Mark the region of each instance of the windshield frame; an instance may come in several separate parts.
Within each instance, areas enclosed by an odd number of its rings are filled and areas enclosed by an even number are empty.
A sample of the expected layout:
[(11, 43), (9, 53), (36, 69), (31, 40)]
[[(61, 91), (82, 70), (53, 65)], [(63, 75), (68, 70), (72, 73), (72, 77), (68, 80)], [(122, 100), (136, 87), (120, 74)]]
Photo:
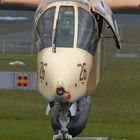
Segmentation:
[[(77, 32), (75, 32), (76, 28), (76, 24), (75, 23), (77, 19), (75, 18), (78, 16), (75, 16), (76, 15), (78, 14), (74, 11), (76, 11), (76, 6), (75, 2), (65, 2), (59, 3), (61, 2), (54, 2), (56, 3), (49, 4), (49, 5), (45, 7), (45, 9), (40, 12), (42, 13), (39, 13), (35, 19), (34, 33), (35, 33), (34, 37), (34, 41), (36, 45), (36, 37), (38, 33), (37, 29), (39, 21), (42, 15), (43, 14), (52, 7), (56, 7), (54, 21), (53, 29), (55, 30), (57, 27), (57, 20), (59, 13), (60, 8), (64, 6), (65, 7), (73, 7), (74, 13), (74, 32), (73, 41), (73, 46), (70, 48), (75, 48), (76, 46), (76, 42)], [(53, 44), (50, 46), (53, 47)], [(67, 47), (62, 47), (65, 48)], [(53, 43), (53, 40), (52, 41)]]
[[(57, 17), (56, 16), (57, 20), (56, 18), (55, 29), (54, 43), (56, 47), (57, 48), (72, 48), (74, 47), (75, 29), (75, 10), (74, 6), (61, 6), (60, 5), (59, 10)], [(72, 20), (70, 20), (69, 21), (69, 22), (72, 21), (73, 23), (74, 24), (70, 23), (70, 26), (68, 28), (62, 28), (65, 26), (67, 27), (69, 25), (67, 24), (64, 25), (62, 21), (63, 18), (61, 14), (63, 13), (64, 14), (63, 12), (72, 12), (72, 16), (71, 14), (72, 18)], [(62, 46), (61, 45), (59, 46), (58, 44), (61, 44), (60, 42), (66, 42), (64, 41), (67, 40), (69, 43), (66, 45), (64, 45), (65, 43), (64, 44), (62, 43)], [(63, 33), (63, 31), (64, 31), (66, 35), (62, 35)], [(70, 10), (71, 8), (71, 11), (67, 11), (69, 7)], [(71, 19), (71, 18), (70, 16), (66, 16), (70, 18), (68, 19)], [(67, 36), (67, 34), (68, 33), (69, 33), (69, 36)], [(59, 32), (59, 31), (61, 31), (60, 35)], [(71, 43), (72, 40), (72, 44), (68, 44), (70, 43)], [(60, 36), (60, 40), (58, 39)], [(68, 29), (70, 30), (68, 31), (67, 29)], [(69, 20), (65, 20), (66, 21), (67, 21)], [(69, 18), (65, 18), (67, 19)], [(63, 27), (61, 26), (63, 25)], [(61, 29), (65, 29), (63, 30)], [(70, 34), (71, 32), (71, 36)], [(72, 28), (69, 28), (70, 27)], [(66, 32), (67, 30), (67, 33)]]
[[(99, 38), (99, 30), (97, 21), (93, 13), (91, 13), (91, 11), (85, 7), (81, 6), (77, 6), (77, 13), (78, 11), (77, 16), (78, 16), (77, 19), (78, 19), (77, 26), (77, 42), (76, 47), (84, 50), (88, 52), (93, 55), (95, 55), (95, 54), (97, 50)], [(97, 46), (92, 46), (95, 48), (92, 48), (96, 50), (92, 51), (94, 50), (91, 51), (87, 49), (89, 48), (85, 49), (83, 48), (85, 47), (78, 47), (79, 32), (79, 10), (81, 9), (89, 15), (91, 16), (89, 17), (93, 19), (91, 20), (95, 21), (93, 22), (95, 26), (96, 32), (95, 36), (96, 34), (95, 42), (96, 40), (95, 44), (96, 43), (95, 45)]]
[[(92, 15), (91, 10), (88, 6), (87, 8), (87, 5), (84, 5), (80, 3), (67, 1), (62, 1), (64, 2), (58, 2), (52, 3), (43, 8), (43, 10), (36, 16), (35, 20), (34, 33), (35, 31), (34, 40), (35, 40), (37, 32), (37, 28), (38, 22), (43, 13), (48, 10), (48, 9), (52, 7), (56, 7), (55, 14), (55, 16), (53, 28), (54, 30), (57, 24), (57, 20), (60, 8), (63, 6), (66, 6), (73, 7), (74, 11), (74, 32), (73, 47), (71, 48), (78, 48), (77, 44), (78, 36), (78, 9), (79, 7), (85, 10), (92, 16), (95, 21), (96, 23), (97, 24), (96, 17), (95, 19), (94, 15)], [(96, 24), (96, 26), (98, 31), (98, 24), (97, 26)], [(35, 43), (36, 45), (36, 41), (34, 41)], [(65, 48), (67, 47), (62, 47)], [(53, 47), (52, 45), (51, 47)]]

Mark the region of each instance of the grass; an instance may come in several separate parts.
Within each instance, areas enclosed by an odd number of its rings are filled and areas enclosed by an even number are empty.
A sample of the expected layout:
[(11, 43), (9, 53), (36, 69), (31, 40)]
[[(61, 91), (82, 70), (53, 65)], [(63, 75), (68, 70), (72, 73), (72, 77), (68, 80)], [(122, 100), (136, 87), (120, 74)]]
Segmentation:
[[(112, 57), (112, 53), (116, 53), (110, 48), (108, 48), (107, 51), (111, 50), (110, 51), (107, 55), (107, 62), (108, 60), (107, 69), (99, 85), (95, 92), (94, 92), (92, 97), (93, 102), (93, 106), (91, 111), (87, 128), (83, 134), (82, 133), (83, 136), (87, 134), (94, 136), (108, 136), (115, 139), (116, 140), (122, 140), (120, 139), (125, 138), (128, 140), (139, 140), (140, 138), (139, 134), (140, 128), (140, 119), (139, 121), (140, 115), (140, 101), (139, 103), (140, 95), (139, 93), (140, 89), (139, 85), (140, 81), (140, 77), (139, 73), (140, 65), (139, 67), (140, 58), (134, 59), (123, 59), (119, 58), (117, 59)], [(125, 52), (132, 53), (127, 48), (123, 48), (120, 52)], [(140, 52), (137, 51), (137, 52), (140, 56)], [(134, 53), (135, 51), (136, 47), (135, 49), (134, 47)], [(111, 54), (109, 53), (112, 52)]]
[[(37, 64), (36, 59), (36, 55), (28, 55), (24, 54), (26, 55), (22, 54), (18, 55), (19, 54), (7, 54), (3, 55), (0, 55), (0, 70), (3, 71), (30, 71), (28, 72), (32, 71), (36, 71), (36, 62)], [(25, 63), (25, 66), (16, 66), (18, 65), (14, 66), (10, 66), (9, 63), (14, 61), (21, 61)]]
[(44, 99), (35, 91), (30, 91), (6, 90), (0, 90), (0, 140), (15, 140), (24, 139), (28, 140), (35, 139), (37, 140), (42, 139), (42, 140), (46, 138), (51, 139), (51, 138), (52, 132), (51, 134), (50, 116), (47, 118), (44, 116), (45, 108), (46, 107)]
[[(139, 85), (140, 81), (140, 64), (139, 66), (140, 58), (140, 52), (138, 47), (134, 46), (122, 48), (120, 51), (122, 53), (137, 53), (139, 57), (135, 59), (113, 58), (112, 54), (117, 52), (113, 49), (114, 45), (110, 44), (107, 48), (106, 64), (106, 70), (101, 80), (99, 85), (92, 95), (92, 106), (89, 117), (87, 126), (80, 136), (107, 136), (112, 138), (115, 140), (122, 140), (122, 138), (126, 138), (128, 140), (140, 140), (140, 134), (139, 136), (140, 126), (140, 93), (139, 95), (140, 87)], [(0, 140), (51, 140), (53, 133), (51, 128), (50, 115), (47, 117), (43, 114), (45, 114), (46, 103), (44, 99), (39, 95), (37, 91), (30, 91), (8, 90), (0, 90)], [(36, 56), (26, 55), (14, 55), (8, 54), (6, 55), (0, 55), (0, 70), (13, 71), (35, 71), (36, 67)], [(127, 43), (139, 43), (139, 38), (134, 37), (134, 34), (139, 35), (139, 30), (136, 29), (139, 27), (130, 27), (128, 31), (125, 27), (122, 30), (124, 37), (125, 35), (124, 41)], [(8, 63), (15, 60), (19, 60), (26, 63), (26, 67), (20, 66), (9, 66)]]
[[(82, 136), (107, 136), (115, 139), (113, 140), (120, 140), (125, 137), (128, 140), (139, 140), (140, 138), (139, 132), (140, 128), (140, 101), (139, 103), (140, 95), (139, 93), (140, 89), (139, 85), (140, 81), (140, 77), (139, 72), (140, 68), (139, 61), (140, 63), (140, 58), (133, 59), (115, 58), (111, 55), (117, 51), (109, 47), (107, 50), (107, 68), (104, 74), (98, 87), (91, 97), (92, 97), (92, 106), (87, 126), (81, 135)], [(46, 117), (44, 114), (46, 105), (45, 100), (35, 91), (29, 91), (7, 90), (0, 90), (0, 140), (44, 140), (46, 139), (51, 140), (53, 133), (51, 127), (50, 116)], [(124, 48), (120, 51), (129, 53), (132, 51), (126, 48)], [(134, 52), (140, 53), (134, 47)], [(28, 58), (29, 63), (34, 58)], [(21, 57), (26, 60), (27, 57)]]

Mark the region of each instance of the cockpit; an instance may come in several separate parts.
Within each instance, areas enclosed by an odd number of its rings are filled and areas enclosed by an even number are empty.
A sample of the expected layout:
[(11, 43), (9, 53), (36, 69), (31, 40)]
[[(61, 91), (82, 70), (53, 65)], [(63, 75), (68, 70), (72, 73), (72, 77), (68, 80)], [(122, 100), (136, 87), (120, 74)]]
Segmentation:
[(61, 1), (61, 2), (66, 1), (76, 2), (81, 3), (87, 5), (89, 4), (90, 0), (44, 0), (42, 1), (44, 4), (48, 4)]
[(62, 5), (60, 6), (53, 6), (45, 10), (40, 16), (37, 23), (36, 28), (36, 32), (35, 39), (36, 47), (38, 47), (38, 51), (40, 51), (45, 48), (48, 48), (54, 46), (57, 48), (80, 48), (87, 51), (92, 54), (94, 54), (96, 50), (98, 37), (98, 31), (97, 22), (93, 15), (87, 10), (81, 7), (77, 6), (68, 6)]

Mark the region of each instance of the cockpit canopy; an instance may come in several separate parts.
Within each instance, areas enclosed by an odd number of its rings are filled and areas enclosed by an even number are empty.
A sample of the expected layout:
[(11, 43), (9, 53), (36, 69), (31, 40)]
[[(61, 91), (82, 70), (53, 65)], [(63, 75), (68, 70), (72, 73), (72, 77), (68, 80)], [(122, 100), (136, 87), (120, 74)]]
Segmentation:
[(61, 1), (65, 1), (76, 2), (84, 4), (87, 4), (85, 5), (89, 4), (90, 0), (43, 0), (42, 3), (42, 4), (45, 3), (43, 4), (48, 4)]
[(40, 17), (37, 24), (36, 29), (36, 35), (35, 39), (36, 43), (36, 46), (39, 47), (39, 51), (45, 48), (51, 47), (55, 44), (56, 49), (61, 47), (62, 48), (80, 48), (85, 50), (92, 54), (94, 54), (96, 50), (98, 33), (97, 24), (95, 18), (86, 10), (80, 7), (68, 6), (61, 6), (57, 9), (55, 5), (54, 7), (48, 8)]

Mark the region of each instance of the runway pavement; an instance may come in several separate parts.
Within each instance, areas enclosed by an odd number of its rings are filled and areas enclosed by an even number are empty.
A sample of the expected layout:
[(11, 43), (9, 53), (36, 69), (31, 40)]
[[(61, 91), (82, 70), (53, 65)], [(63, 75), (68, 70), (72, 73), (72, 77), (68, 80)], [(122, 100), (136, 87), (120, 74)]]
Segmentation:
[(72, 140), (113, 140), (107, 137), (78, 137), (80, 138), (75, 138)]

